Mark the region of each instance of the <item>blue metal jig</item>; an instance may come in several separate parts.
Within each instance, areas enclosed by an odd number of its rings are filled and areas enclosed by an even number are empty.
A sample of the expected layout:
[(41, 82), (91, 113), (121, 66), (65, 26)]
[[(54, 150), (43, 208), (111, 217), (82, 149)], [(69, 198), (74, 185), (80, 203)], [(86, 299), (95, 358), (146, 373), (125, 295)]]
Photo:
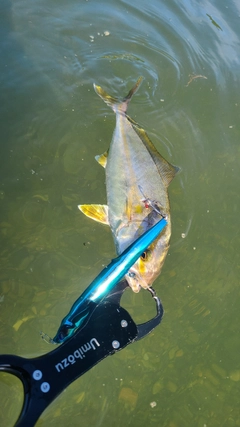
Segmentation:
[(82, 326), (86, 323), (95, 309), (98, 305), (124, 276), (141, 255), (147, 248), (158, 236), (167, 224), (167, 218), (163, 218), (148, 230), (133, 243), (119, 256), (111, 261), (111, 262), (108, 266), (104, 268), (77, 300), (76, 300), (68, 314), (63, 319), (57, 332), (56, 336), (52, 339), (43, 333), (41, 334), (43, 339), (50, 343), (57, 344), (65, 342), (68, 339)]

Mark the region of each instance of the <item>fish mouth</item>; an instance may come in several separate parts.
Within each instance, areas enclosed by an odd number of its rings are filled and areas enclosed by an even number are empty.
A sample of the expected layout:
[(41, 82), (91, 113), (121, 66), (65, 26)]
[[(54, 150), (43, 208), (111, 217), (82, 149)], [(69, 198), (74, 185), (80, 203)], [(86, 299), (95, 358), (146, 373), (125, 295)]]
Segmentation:
[(148, 289), (150, 285), (141, 277), (139, 275), (136, 269), (132, 268), (131, 268), (125, 277), (126, 281), (127, 279), (128, 284), (135, 293), (137, 293), (142, 289), (140, 288)]

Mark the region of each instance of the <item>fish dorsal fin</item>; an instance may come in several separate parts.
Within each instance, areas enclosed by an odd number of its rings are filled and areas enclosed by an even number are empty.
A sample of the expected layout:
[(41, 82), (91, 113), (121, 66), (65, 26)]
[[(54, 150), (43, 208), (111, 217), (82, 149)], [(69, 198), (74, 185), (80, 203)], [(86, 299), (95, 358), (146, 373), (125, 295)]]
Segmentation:
[(110, 95), (103, 89), (99, 86), (95, 84), (93, 85), (96, 92), (103, 100), (106, 104), (110, 106), (114, 112), (121, 112), (124, 114), (126, 113), (128, 105), (131, 99), (134, 94), (138, 89), (143, 79), (143, 77), (139, 77), (133, 88), (130, 90), (126, 97), (125, 97), (121, 100), (115, 98)]
[(105, 224), (109, 225), (108, 216), (108, 207), (107, 205), (93, 204), (86, 204), (82, 205), (78, 205), (79, 210), (81, 211), (88, 217), (103, 224)]
[(107, 151), (100, 155), (95, 156), (96, 161), (103, 167), (106, 168), (107, 163), (108, 151), (107, 149)]
[(128, 116), (127, 117), (128, 121), (132, 124), (133, 128), (145, 146), (153, 160), (160, 174), (165, 185), (168, 186), (171, 182), (180, 169), (176, 166), (169, 163), (166, 159), (162, 157), (153, 144), (144, 129), (143, 129), (132, 119)]
[(163, 179), (167, 187), (169, 185), (175, 176), (180, 170), (180, 168), (174, 165), (170, 164), (167, 160), (162, 157), (162, 159), (157, 165)]

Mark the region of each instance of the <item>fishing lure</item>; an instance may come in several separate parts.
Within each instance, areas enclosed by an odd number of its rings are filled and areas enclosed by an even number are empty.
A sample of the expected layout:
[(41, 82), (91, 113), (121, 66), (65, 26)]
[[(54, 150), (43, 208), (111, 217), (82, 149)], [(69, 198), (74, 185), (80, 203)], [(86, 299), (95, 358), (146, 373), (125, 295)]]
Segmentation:
[(130, 268), (147, 248), (157, 237), (162, 231), (167, 224), (167, 218), (163, 218), (142, 235), (133, 243), (119, 256), (111, 261), (111, 263), (105, 268), (99, 274), (77, 300), (76, 300), (68, 314), (64, 317), (57, 332), (57, 333), (53, 339), (46, 334), (42, 332), (41, 333), (42, 338), (47, 342), (53, 344), (59, 344), (63, 343), (73, 335), (76, 331), (78, 329), (86, 324), (96, 308), (107, 295), (112, 291), (114, 287), (127, 273)]

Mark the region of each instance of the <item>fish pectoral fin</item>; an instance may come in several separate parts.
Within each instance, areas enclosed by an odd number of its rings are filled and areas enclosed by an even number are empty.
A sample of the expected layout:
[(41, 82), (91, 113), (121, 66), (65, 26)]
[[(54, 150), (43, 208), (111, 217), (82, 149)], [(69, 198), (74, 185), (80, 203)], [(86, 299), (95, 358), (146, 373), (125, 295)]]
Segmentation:
[(103, 154), (95, 156), (96, 161), (103, 167), (106, 168), (107, 163), (108, 151), (108, 150), (103, 153)]
[(88, 217), (103, 224), (105, 224), (109, 225), (108, 216), (108, 207), (107, 205), (93, 204), (86, 204), (82, 205), (78, 205), (79, 210), (81, 211)]

